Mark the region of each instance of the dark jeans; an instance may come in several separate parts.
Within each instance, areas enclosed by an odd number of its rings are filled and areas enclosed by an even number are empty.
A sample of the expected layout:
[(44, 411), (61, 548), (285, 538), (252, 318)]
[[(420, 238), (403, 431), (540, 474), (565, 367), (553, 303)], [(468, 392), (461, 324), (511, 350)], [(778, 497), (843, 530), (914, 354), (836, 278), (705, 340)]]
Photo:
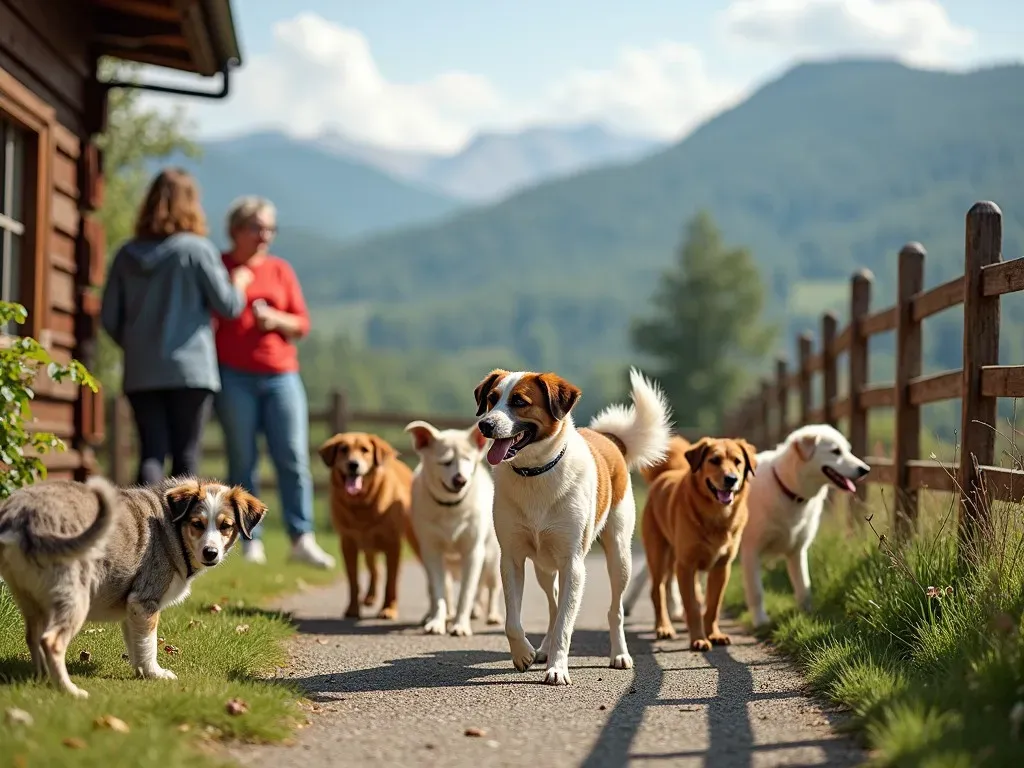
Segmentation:
[(169, 453), (172, 459), (171, 476), (198, 475), (198, 455), (201, 436), (212, 407), (214, 392), (204, 389), (179, 388), (175, 389), (139, 391), (125, 394), (133, 410), (140, 446), (140, 460), (137, 478), (138, 483), (146, 485), (156, 484), (163, 480), (166, 459)]

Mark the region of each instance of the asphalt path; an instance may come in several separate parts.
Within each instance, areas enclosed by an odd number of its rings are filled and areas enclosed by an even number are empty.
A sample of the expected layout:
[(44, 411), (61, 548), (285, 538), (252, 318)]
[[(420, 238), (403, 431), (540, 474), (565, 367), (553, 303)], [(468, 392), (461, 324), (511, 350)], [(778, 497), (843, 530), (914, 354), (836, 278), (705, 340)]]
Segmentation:
[[(570, 686), (543, 686), (543, 665), (519, 674), (513, 669), (503, 628), (476, 620), (473, 637), (424, 636), (418, 622), (427, 610), (425, 578), (418, 562), (404, 561), (401, 576), (398, 621), (341, 619), (349, 594), (343, 580), (331, 587), (308, 591), (283, 600), (279, 607), (292, 613), (301, 631), (292, 646), (292, 660), (276, 677), (300, 684), (311, 702), (306, 726), (285, 746), (236, 747), (231, 754), (245, 766), (274, 768), (348, 766), (584, 766), (650, 765), (655, 766), (849, 766), (862, 764), (866, 754), (851, 740), (834, 732), (842, 717), (810, 697), (797, 670), (729, 620), (722, 625), (734, 644), (704, 653), (689, 652), (685, 626), (677, 622), (678, 640), (655, 641), (650, 600), (641, 596), (626, 624), (633, 670), (609, 669), (607, 618), (609, 587), (603, 554), (598, 547), (588, 560), (585, 594), (571, 645)], [(547, 626), (546, 603), (528, 564), (523, 622), (532, 643), (537, 646)]]

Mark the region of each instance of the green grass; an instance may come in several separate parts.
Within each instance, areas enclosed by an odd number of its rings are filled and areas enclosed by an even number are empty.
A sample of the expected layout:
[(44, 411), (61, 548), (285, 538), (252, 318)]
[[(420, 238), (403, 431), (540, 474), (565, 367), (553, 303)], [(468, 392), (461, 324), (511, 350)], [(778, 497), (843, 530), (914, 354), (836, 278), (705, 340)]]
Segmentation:
[[(999, 505), (993, 509), (997, 532), (975, 572), (958, 565), (955, 550), (955, 508), (949, 495), (923, 495), (919, 533), (902, 554), (886, 549), (867, 525), (850, 525), (840, 508), (831, 512), (811, 550), (811, 573), (814, 608), (809, 615), (796, 611), (783, 563), (776, 564), (765, 573), (766, 608), (774, 624), (761, 634), (801, 665), (814, 689), (851, 710), (853, 727), (864, 737), (871, 752), (871, 764), (881, 766), (995, 766), (1024, 764), (1024, 722), (1016, 739), (1011, 714), (1017, 704), (1024, 715), (1024, 640), (1020, 623), (1024, 602), (1024, 532), (1020, 506)], [(726, 605), (748, 622), (738, 568), (726, 594)], [(878, 511), (872, 522), (879, 533), (886, 533), (886, 513), (876, 502), (872, 507)], [(937, 587), (942, 597), (929, 597), (929, 587)]]
[[(331, 572), (287, 563), (288, 542), (281, 526), (275, 498), (267, 497), (270, 507), (264, 534), (269, 562), (264, 567), (243, 562), (237, 543), (225, 563), (196, 579), (190, 599), (162, 614), (159, 631), (161, 665), (177, 673), (178, 681), (135, 680), (123, 656), (124, 646), (118, 624), (89, 623), (70, 645), (68, 667), (73, 680), (91, 695), (83, 702), (57, 692), (46, 683), (32, 682), (22, 620), (6, 589), (0, 584), (0, 711), (16, 707), (32, 715), (32, 726), (0, 724), (0, 765), (66, 766), (159, 765), (163, 768), (180, 768), (223, 764), (212, 747), (218, 740), (273, 741), (288, 737), (295, 719), (302, 716), (299, 690), (258, 677), (287, 662), (285, 642), (295, 631), (285, 617), (262, 608), (270, 597), (339, 578), (340, 567)], [(337, 551), (336, 539), (330, 535), (323, 504), (318, 504), (318, 537), (327, 551)], [(95, 719), (110, 714), (129, 724), (129, 733), (94, 727)], [(242, 715), (228, 715), (226, 703), (237, 696), (250, 706)], [(68, 738), (84, 741), (85, 748), (72, 748), (62, 743)], [(163, 650), (167, 644), (180, 651), (172, 656)], [(79, 660), (85, 650), (90, 654), (88, 661)], [(211, 613), (214, 602), (223, 610)]]

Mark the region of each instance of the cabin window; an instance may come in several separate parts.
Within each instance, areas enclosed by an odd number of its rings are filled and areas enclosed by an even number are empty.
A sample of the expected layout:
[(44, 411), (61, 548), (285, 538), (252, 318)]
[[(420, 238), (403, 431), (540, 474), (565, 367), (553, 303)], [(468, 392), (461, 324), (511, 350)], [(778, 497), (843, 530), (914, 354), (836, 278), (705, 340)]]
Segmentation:
[[(25, 194), (27, 187), (25, 176), (28, 144), (25, 131), (0, 115), (0, 301), (25, 303), (21, 288), (23, 274), (22, 269), (23, 250), (26, 239), (26, 205)], [(12, 333), (15, 329), (4, 327), (0, 332)]]

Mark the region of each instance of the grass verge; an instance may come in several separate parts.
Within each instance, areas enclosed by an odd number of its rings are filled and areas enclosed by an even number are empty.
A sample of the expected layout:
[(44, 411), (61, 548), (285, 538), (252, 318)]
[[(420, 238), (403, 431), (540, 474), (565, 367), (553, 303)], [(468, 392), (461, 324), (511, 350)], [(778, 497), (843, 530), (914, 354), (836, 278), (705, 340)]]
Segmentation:
[[(259, 676), (286, 662), (285, 642), (295, 630), (285, 617), (262, 607), (270, 597), (338, 579), (341, 568), (325, 571), (286, 562), (289, 545), (270, 497), (270, 510), (264, 534), (269, 563), (262, 566), (244, 563), (238, 543), (224, 564), (197, 578), (190, 599), (162, 614), (159, 631), (161, 665), (179, 675), (176, 681), (135, 680), (122, 655), (125, 649), (118, 624), (88, 623), (68, 649), (68, 667), (73, 680), (91, 694), (84, 702), (56, 692), (48, 683), (33, 682), (21, 616), (4, 586), (0, 583), (0, 708), (6, 715), (0, 726), (0, 764), (19, 766), (74, 766), (82, 768), (128, 765), (191, 768), (223, 764), (212, 745), (218, 740), (273, 741), (287, 737), (300, 714), (298, 689), (261, 680)], [(338, 549), (318, 502), (318, 537), (328, 552)], [(128, 732), (97, 725), (96, 721), (110, 714), (128, 725)], [(13, 708), (29, 713), (31, 726), (8, 721), (6, 713)], [(240, 698), (249, 707), (243, 714), (228, 714), (227, 701)]]
[[(808, 615), (797, 611), (783, 563), (776, 563), (764, 573), (766, 608), (774, 623), (761, 634), (802, 667), (812, 686), (828, 698), (852, 710), (852, 726), (867, 740), (872, 765), (948, 767), (1024, 765), (1024, 636), (1020, 620), (1024, 604), (1024, 527), (1019, 506), (999, 505), (993, 509), (996, 533), (986, 547), (976, 571), (957, 564), (955, 535), (956, 513), (950, 495), (922, 498), (920, 532), (901, 553), (890, 549), (865, 525), (845, 526), (838, 509), (829, 513), (809, 554), (814, 608)], [(749, 622), (738, 571), (726, 593), (726, 606)], [(880, 513), (871, 522), (879, 531)]]

